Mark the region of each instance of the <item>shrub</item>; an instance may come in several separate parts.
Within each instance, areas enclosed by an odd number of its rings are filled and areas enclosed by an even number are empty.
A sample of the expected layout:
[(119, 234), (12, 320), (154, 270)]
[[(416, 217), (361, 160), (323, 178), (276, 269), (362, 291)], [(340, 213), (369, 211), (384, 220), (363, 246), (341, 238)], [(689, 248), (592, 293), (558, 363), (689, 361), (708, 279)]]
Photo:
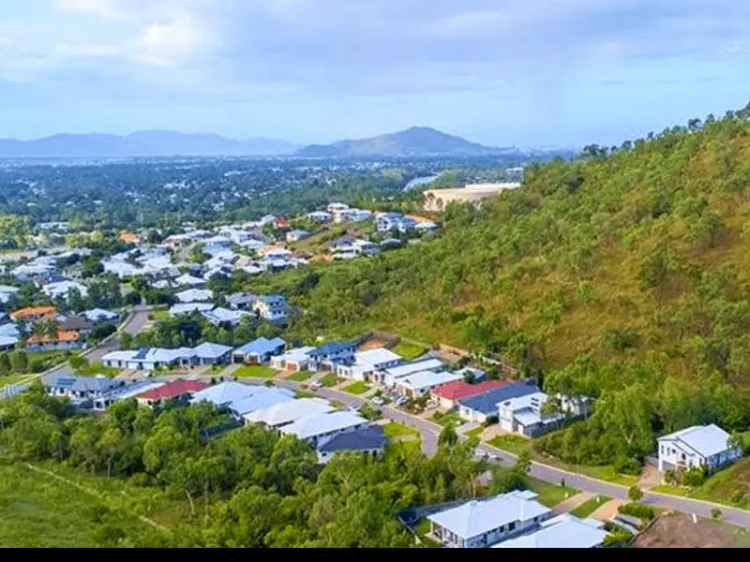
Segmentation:
[(618, 510), (620, 514), (629, 515), (644, 520), (650, 521), (656, 517), (656, 513), (653, 507), (639, 503), (630, 503), (619, 506)]
[(643, 493), (640, 488), (636, 484), (628, 489), (628, 497), (631, 501), (636, 502), (643, 498)]
[(716, 520), (722, 519), (723, 515), (723, 514), (721, 510), (717, 508), (713, 508), (711, 511), (711, 517)]

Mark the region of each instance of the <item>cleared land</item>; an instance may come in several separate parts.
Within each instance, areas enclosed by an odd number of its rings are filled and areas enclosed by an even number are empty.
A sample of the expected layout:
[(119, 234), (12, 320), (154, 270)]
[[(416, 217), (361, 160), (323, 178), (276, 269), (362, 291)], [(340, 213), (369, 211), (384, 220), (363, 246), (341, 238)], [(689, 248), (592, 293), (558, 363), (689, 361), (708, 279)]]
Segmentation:
[(750, 547), (750, 533), (746, 530), (716, 521), (704, 519), (699, 519), (697, 523), (693, 522), (690, 516), (683, 514), (670, 514), (661, 517), (646, 531), (635, 539), (634, 546), (640, 548), (715, 548)]

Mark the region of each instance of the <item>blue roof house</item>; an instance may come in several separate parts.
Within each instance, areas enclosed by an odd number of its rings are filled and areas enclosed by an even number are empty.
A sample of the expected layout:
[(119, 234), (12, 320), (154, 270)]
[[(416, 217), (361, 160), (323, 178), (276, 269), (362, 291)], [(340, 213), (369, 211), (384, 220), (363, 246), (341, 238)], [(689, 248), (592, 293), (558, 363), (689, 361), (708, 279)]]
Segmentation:
[(468, 422), (479, 423), (485, 423), (489, 417), (498, 416), (498, 405), (502, 402), (512, 399), (540, 392), (537, 386), (524, 383), (514, 383), (483, 394), (458, 401), (458, 409), (461, 419)]
[(235, 349), (233, 353), (234, 363), (261, 364), (267, 364), (271, 359), (271, 357), (279, 355), (284, 352), (286, 346), (286, 342), (280, 338), (269, 339), (262, 337), (255, 340)]

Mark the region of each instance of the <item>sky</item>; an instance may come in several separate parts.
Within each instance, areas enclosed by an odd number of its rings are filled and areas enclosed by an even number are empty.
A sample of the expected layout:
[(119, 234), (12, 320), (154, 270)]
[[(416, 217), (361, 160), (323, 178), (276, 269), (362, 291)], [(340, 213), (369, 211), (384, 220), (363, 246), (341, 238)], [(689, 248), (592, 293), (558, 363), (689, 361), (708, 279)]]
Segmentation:
[(580, 146), (588, 143), (613, 144), (698, 117), (744, 107), (750, 99), (750, 2), (734, 0), (365, 0), (6, 0), (0, 4), (0, 137), (33, 138), (61, 132), (98, 132), (123, 134), (148, 128), (217, 133), (236, 138), (263, 136), (307, 143), (366, 137), (418, 125), (432, 127), (492, 146)]

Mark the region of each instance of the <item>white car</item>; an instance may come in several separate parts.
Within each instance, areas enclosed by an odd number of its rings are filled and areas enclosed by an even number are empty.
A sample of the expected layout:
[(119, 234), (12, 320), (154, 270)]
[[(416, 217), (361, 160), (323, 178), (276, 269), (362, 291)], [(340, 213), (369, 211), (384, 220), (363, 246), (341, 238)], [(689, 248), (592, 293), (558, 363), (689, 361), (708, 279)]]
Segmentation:
[(310, 388), (313, 390), (318, 390), (322, 388), (322, 384), (320, 382), (316, 381), (315, 381), (310, 384)]
[(384, 404), (384, 402), (383, 398), (379, 397), (373, 397), (371, 401), (375, 404), (380, 406)]

